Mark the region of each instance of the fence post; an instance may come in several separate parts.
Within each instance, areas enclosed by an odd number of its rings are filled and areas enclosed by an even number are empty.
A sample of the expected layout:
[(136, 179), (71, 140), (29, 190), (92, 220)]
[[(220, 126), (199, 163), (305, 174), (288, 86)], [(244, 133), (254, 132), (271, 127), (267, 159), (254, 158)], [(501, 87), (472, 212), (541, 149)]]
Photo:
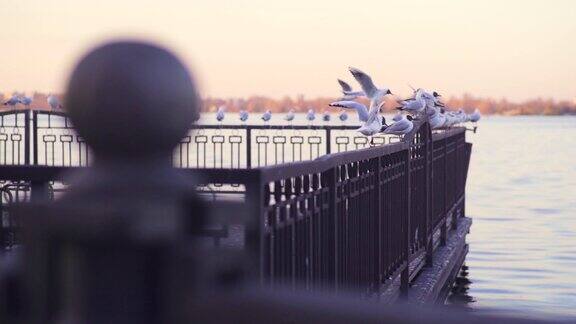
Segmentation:
[(411, 154), (410, 149), (410, 144), (406, 143), (405, 166), (405, 185), (406, 195), (405, 208), (404, 231), (405, 229), (404, 238), (405, 266), (401, 273), (400, 293), (402, 297), (407, 297), (408, 293), (410, 276), (410, 243), (410, 232), (411, 196), (411, 188), (410, 165), (410, 158)]
[(376, 173), (376, 191), (375, 193), (376, 197), (377, 215), (375, 227), (376, 229), (376, 247), (374, 251), (377, 255), (376, 254), (377, 261), (375, 267), (375, 280), (378, 298), (380, 297), (380, 287), (382, 283), (383, 279), (383, 271), (382, 248), (382, 241), (383, 243), (382, 234), (382, 205), (383, 201), (382, 196), (382, 165), (381, 156), (379, 155), (375, 160), (376, 165), (375, 169)]
[(246, 135), (247, 146), (246, 144), (247, 163), (247, 168), (251, 168), (252, 163), (251, 162), (251, 130), (250, 126), (247, 126), (246, 131), (247, 131)]
[(425, 231), (426, 239), (425, 243), (426, 259), (426, 266), (432, 266), (433, 262), (433, 226), (431, 225), (432, 203), (431, 197), (433, 180), (434, 176), (432, 167), (433, 159), (433, 143), (430, 129), (427, 125), (426, 130), (425, 170), (426, 203), (425, 208)]
[(331, 129), (328, 125), (325, 129), (326, 131), (326, 154), (330, 154), (331, 152)]
[(26, 110), (24, 114), (24, 150), (25, 150), (24, 154), (25, 164), (28, 165), (30, 164), (30, 110)]
[(37, 122), (38, 116), (38, 111), (33, 111), (32, 122), (32, 139), (33, 141), (32, 144), (33, 165), (38, 165), (38, 120)]
[(444, 206), (442, 215), (441, 226), (440, 245), (445, 247), (447, 238), (447, 226), (448, 212), (449, 210), (447, 200), (448, 202), (448, 191), (447, 187), (448, 171), (448, 139), (446, 136), (443, 140), (444, 149), (444, 155), (443, 159), (444, 167), (444, 178), (443, 185), (444, 197), (443, 202)]
[(254, 216), (246, 221), (244, 242), (249, 256), (250, 264), (250, 269), (258, 269), (255, 276), (257, 276), (254, 281), (264, 285), (265, 283), (265, 253), (268, 253), (265, 249), (265, 222), (264, 204), (265, 200), (263, 186), (260, 173), (255, 177), (246, 182), (246, 201), (248, 209), (252, 211)]
[(49, 191), (49, 187), (47, 182), (41, 181), (32, 181), (30, 184), (30, 201), (33, 202), (39, 202), (46, 201), (48, 197)]

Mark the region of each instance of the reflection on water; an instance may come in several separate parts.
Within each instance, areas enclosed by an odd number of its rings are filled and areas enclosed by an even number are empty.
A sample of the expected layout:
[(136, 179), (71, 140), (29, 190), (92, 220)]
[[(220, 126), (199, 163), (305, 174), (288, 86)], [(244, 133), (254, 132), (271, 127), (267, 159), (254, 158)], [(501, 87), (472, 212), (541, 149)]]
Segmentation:
[(576, 117), (488, 117), (481, 121), (478, 134), (468, 134), (468, 140), (474, 143), (469, 177), (467, 187), (467, 213), (474, 221), (469, 237), (470, 249), (466, 262), (469, 267), (469, 277), (472, 282), (468, 292), (476, 301), (472, 307), (481, 310), (485, 308), (500, 309), (510, 309), (536, 315), (576, 315), (576, 200), (574, 196), (576, 185), (576, 149), (573, 142), (576, 137)]
[(469, 294), (470, 284), (472, 283), (469, 277), (469, 269), (467, 265), (463, 265), (462, 268), (458, 274), (452, 287), (449, 296), (447, 297), (446, 304), (454, 308), (466, 310), (472, 310), (472, 304), (476, 300)]

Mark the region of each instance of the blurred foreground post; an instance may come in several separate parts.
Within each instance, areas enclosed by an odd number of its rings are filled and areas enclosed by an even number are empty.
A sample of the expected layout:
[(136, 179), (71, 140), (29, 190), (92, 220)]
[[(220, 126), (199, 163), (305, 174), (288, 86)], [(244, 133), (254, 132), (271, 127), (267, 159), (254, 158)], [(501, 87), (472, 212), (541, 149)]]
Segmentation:
[(187, 249), (187, 236), (200, 216), (194, 196), (193, 181), (185, 177), (172, 167), (170, 160), (173, 148), (186, 133), (199, 109), (199, 103), (193, 81), (183, 65), (170, 53), (155, 46), (138, 43), (121, 42), (109, 44), (96, 49), (83, 58), (72, 73), (67, 93), (68, 111), (80, 135), (85, 138), (95, 153), (94, 166), (72, 177), (70, 191), (56, 203), (31, 205), (20, 212), (25, 221), (24, 281), (22, 313), (14, 315), (26, 323), (66, 322), (91, 323), (157, 323), (174, 321), (183, 298), (180, 293), (193, 291), (193, 253)]

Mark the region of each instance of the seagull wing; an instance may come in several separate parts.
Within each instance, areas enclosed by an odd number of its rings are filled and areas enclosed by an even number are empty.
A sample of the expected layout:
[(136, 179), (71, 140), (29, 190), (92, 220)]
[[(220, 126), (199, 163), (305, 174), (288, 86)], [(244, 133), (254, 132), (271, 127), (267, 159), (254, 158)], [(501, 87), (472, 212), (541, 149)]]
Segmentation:
[(360, 85), (367, 97), (372, 97), (375, 93), (377, 90), (370, 76), (360, 70), (356, 69), (357, 68), (350, 67), (349, 70), (350, 72)]
[(384, 130), (384, 133), (391, 134), (397, 134), (405, 132), (410, 126), (409, 124), (412, 124), (407, 120), (402, 119), (404, 120), (402, 120), (391, 125)]
[(332, 107), (337, 107), (349, 109), (354, 109), (358, 112), (359, 120), (365, 122), (368, 120), (369, 116), (368, 110), (366, 106), (360, 103), (353, 101), (339, 101), (331, 103), (328, 105)]
[(340, 79), (337, 79), (341, 87), (343, 92), (352, 91), (352, 87), (346, 82)]
[(372, 99), (370, 106), (370, 108), (368, 114), (368, 119), (367, 123), (371, 123), (372, 122), (376, 119), (379, 114), (381, 108), (384, 103), (383, 101), (381, 102), (377, 102), (373, 100)]

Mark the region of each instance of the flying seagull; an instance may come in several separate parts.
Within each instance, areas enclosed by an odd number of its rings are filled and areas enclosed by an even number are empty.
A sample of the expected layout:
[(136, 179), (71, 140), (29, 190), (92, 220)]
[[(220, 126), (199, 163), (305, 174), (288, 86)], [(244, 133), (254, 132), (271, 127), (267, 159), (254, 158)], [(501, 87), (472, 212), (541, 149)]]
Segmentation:
[(362, 71), (356, 68), (350, 67), (349, 70), (358, 83), (360, 84), (362, 89), (366, 96), (370, 99), (371, 103), (375, 105), (379, 105), (386, 95), (393, 94), (388, 88), (377, 88), (374, 84), (370, 76)]
[(362, 91), (354, 91), (350, 85), (346, 82), (340, 79), (337, 79), (339, 84), (341, 88), (341, 90), (344, 95), (340, 100), (353, 100), (359, 97), (365, 96), (365, 93)]

